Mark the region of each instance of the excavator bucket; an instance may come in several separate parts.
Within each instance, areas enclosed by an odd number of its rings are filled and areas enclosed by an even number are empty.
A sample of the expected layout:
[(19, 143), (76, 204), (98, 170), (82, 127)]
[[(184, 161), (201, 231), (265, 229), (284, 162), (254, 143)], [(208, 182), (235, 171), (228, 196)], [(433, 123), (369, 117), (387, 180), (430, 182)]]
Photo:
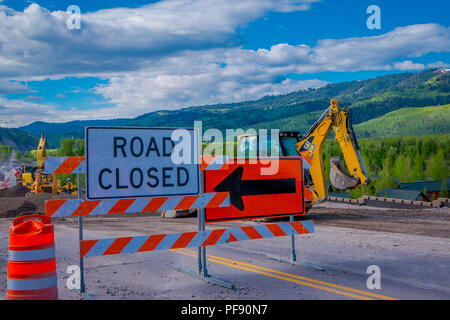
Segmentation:
[(340, 162), (340, 157), (333, 157), (330, 161), (330, 181), (332, 185), (336, 188), (341, 190), (354, 188), (355, 186), (359, 184), (359, 179), (356, 179), (349, 174), (342, 166)]

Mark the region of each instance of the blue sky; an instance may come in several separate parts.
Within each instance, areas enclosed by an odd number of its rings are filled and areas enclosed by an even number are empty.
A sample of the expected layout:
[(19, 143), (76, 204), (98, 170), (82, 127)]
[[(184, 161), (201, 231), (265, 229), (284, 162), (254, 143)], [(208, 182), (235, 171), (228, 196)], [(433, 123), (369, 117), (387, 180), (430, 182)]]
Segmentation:
[[(450, 32), (449, 23), (450, 1), (320, 0), (200, 0), (127, 1), (45, 0), (40, 1), (0, 0), (0, 54), (0, 126), (18, 127), (37, 120), (59, 122), (81, 119), (102, 119), (138, 116), (143, 113), (164, 109), (175, 109), (187, 106), (256, 99), (269, 94), (280, 94), (341, 81), (360, 80), (391, 73), (420, 71), (430, 67), (441, 66), (448, 67), (450, 63)], [(65, 26), (70, 14), (65, 12), (68, 5), (79, 5), (81, 12), (81, 30), (70, 30)], [(367, 6), (376, 4), (381, 8), (381, 29), (367, 29), (366, 22), (369, 16), (366, 12)]]

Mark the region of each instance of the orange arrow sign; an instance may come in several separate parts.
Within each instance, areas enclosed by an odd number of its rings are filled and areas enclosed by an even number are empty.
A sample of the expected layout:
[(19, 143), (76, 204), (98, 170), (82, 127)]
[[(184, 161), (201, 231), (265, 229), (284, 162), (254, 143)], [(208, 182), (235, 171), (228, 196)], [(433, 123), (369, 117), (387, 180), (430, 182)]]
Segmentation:
[(230, 207), (222, 208), (206, 209), (206, 222), (217, 222), (227, 220), (239, 220), (300, 215), (305, 213), (303, 189), (303, 170), (301, 157), (282, 157), (277, 159), (271, 158), (271, 161), (278, 161), (278, 171), (272, 175), (261, 175), (261, 169), (273, 165), (254, 160), (256, 158), (249, 159), (244, 163), (236, 163), (236, 159), (232, 159), (233, 163), (229, 163), (229, 170), (204, 172), (205, 192), (230, 192)]

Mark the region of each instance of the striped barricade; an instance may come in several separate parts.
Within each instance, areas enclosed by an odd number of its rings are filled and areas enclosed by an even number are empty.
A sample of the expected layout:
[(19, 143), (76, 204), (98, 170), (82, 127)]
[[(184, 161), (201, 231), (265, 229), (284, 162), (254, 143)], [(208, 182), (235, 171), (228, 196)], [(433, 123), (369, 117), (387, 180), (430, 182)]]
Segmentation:
[(227, 170), (229, 167), (227, 162), (229, 157), (225, 155), (221, 155), (219, 156), (201, 156), (200, 169), (201, 170)]
[(219, 192), (217, 193), (204, 193), (197, 196), (187, 196), (165, 197), (134, 199), (106, 200), (89, 201), (77, 199), (48, 200), (45, 204), (45, 215), (53, 217), (78, 216), (101, 215), (159, 211), (166, 210), (184, 210), (204, 208), (228, 207), (230, 204), (229, 192)]
[(85, 157), (49, 157), (44, 163), (44, 170), (45, 174), (70, 174), (85, 173)]
[(85, 240), (80, 242), (80, 257), (86, 258), (87, 257), (133, 253), (162, 250), (188, 248), (192, 247), (211, 246), (240, 241), (289, 236), (312, 233), (314, 232), (314, 225), (313, 221), (299, 221), (295, 222), (291, 222), (241, 227), (194, 232), (152, 235), (148, 236), (125, 237), (93, 240)]
[[(85, 173), (85, 157), (48, 157), (44, 163), (44, 168), (45, 174), (70, 174)], [(227, 165), (228, 156), (202, 156), (200, 164), (200, 170), (224, 170), (228, 169), (228, 163)]]

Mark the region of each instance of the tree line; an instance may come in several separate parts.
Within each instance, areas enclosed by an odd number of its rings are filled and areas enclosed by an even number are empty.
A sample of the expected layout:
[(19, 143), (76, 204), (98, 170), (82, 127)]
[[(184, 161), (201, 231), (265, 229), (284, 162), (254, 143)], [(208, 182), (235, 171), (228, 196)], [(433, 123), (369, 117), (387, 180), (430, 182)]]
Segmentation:
[(0, 162), (4, 162), (9, 160), (11, 156), (12, 152), (12, 147), (8, 146), (9, 145), (4, 145), (0, 144)]
[[(357, 198), (362, 195), (374, 195), (383, 188), (395, 188), (399, 186), (399, 183), (410, 182), (421, 180), (441, 180), (449, 177), (450, 171), (449, 167), (450, 163), (449, 159), (450, 149), (450, 134), (443, 135), (413, 136), (409, 137), (375, 138), (361, 139), (358, 141), (366, 170), (372, 182), (367, 186), (357, 189), (351, 191), (351, 196)], [(329, 182), (330, 157), (338, 155), (343, 159), (342, 154), (337, 143), (330, 141), (326, 141), (324, 148), (323, 157), (327, 180)]]

